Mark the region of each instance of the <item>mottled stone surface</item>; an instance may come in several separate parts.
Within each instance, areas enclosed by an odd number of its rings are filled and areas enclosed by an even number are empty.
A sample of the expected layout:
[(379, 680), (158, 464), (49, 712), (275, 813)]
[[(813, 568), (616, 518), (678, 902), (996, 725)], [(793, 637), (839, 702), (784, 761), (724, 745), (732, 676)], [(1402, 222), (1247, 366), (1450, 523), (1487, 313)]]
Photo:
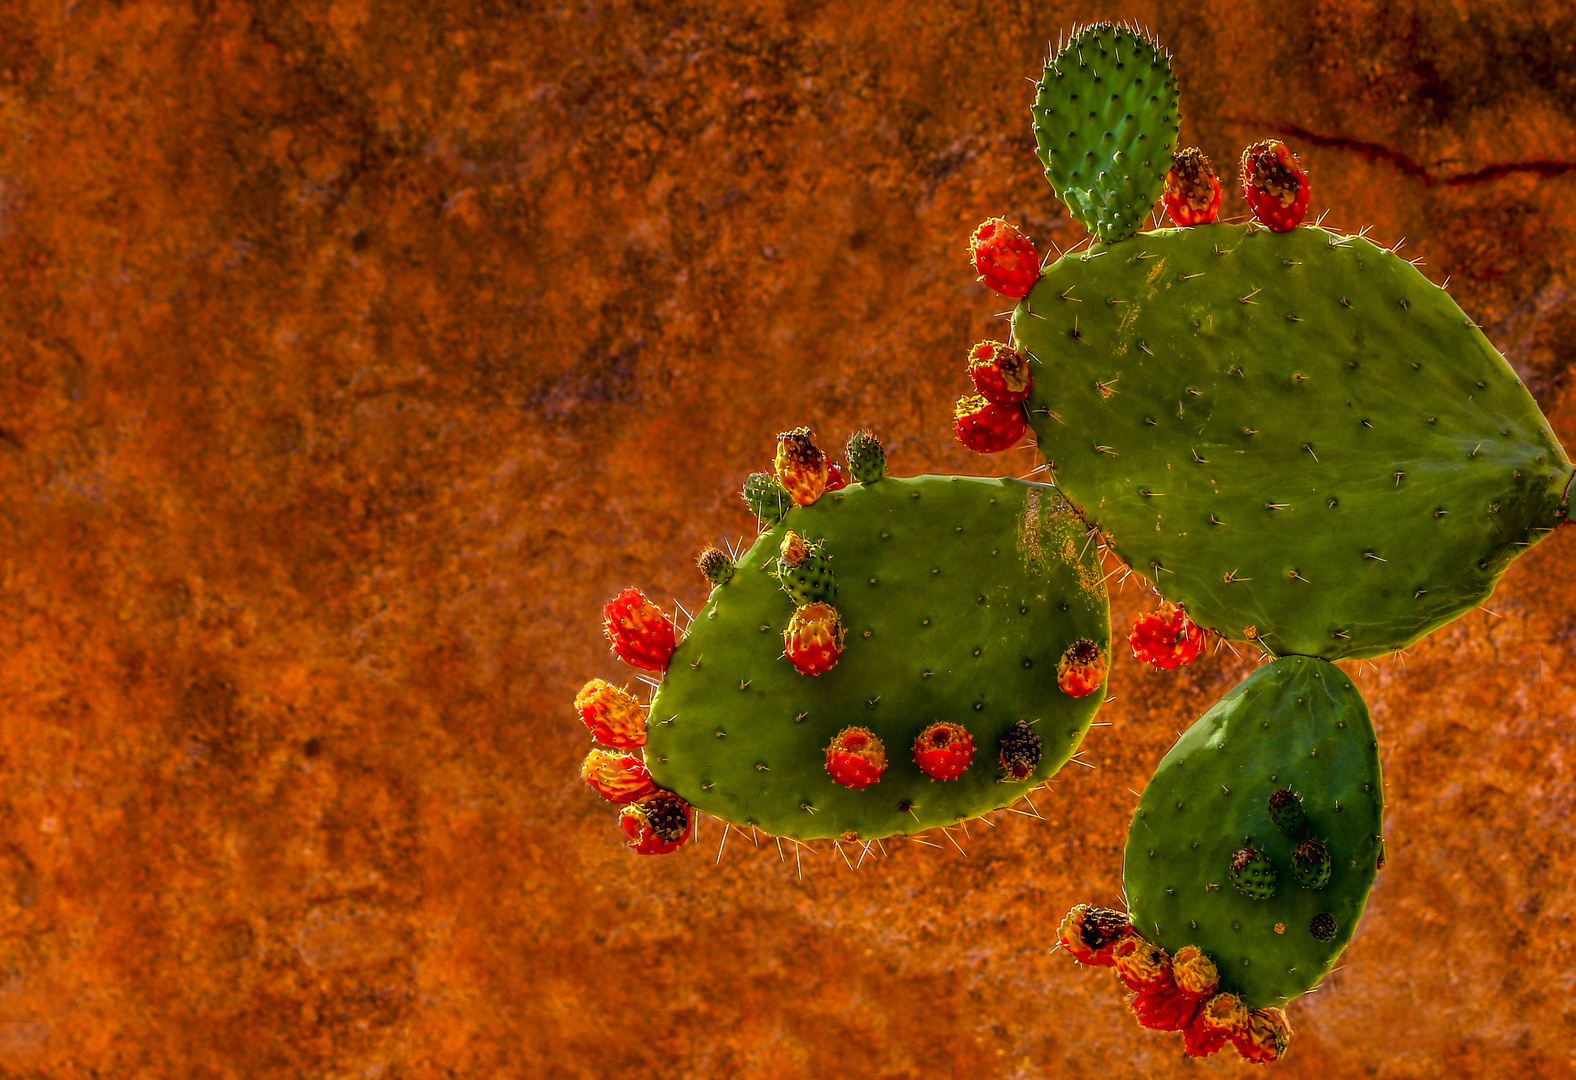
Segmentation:
[[(692, 604), (703, 592), (691, 553), (750, 527), (732, 491), (786, 425), (809, 422), (833, 440), (866, 423), (886, 435), (894, 471), (1028, 472), (1031, 452), (981, 459), (946, 438), (967, 344), (1004, 329), (962, 254), (973, 223), (1004, 212), (1041, 240), (1077, 241), (1033, 162), (1026, 106), (1047, 38), (1102, 7), (1038, 4), (563, 5), (0, 0), (0, 905), (0, 1075), (35, 1077), (1044, 1077), (1227, 1074), (1238, 1064), (1182, 1062), (1175, 1039), (1138, 1032), (1110, 978), (1047, 951), (1056, 919), (1075, 900), (1116, 901), (1127, 808), (1177, 731), (1249, 669), (1226, 653), (1169, 675), (1118, 663), (1108, 721), (1041, 805), (1046, 824), (1007, 814), (961, 839), (970, 856), (898, 843), (854, 873), (834, 853), (788, 861), (706, 824), (698, 846), (659, 860), (624, 853), (611, 814), (575, 776), (587, 742), (567, 703), (586, 677), (626, 678), (599, 638), (598, 606), (625, 583)], [(1292, 1012), (1298, 1032), (1285, 1077), (1572, 1076), (1576, 746), (1576, 536), (1563, 531), (1514, 566), (1490, 607), (1363, 675), (1390, 781), (1389, 862), (1345, 966)], [(1103, 9), (1148, 23), (1175, 52), (1190, 140), (1227, 171), (1247, 141), (1281, 132), (1313, 171), (1315, 213), (1408, 246), (1515, 362), (1568, 445), (1575, 443), (1576, 17), (1562, 0), (1158, 4)], [(1114, 613), (1129, 621), (1145, 602), (1130, 585)]]

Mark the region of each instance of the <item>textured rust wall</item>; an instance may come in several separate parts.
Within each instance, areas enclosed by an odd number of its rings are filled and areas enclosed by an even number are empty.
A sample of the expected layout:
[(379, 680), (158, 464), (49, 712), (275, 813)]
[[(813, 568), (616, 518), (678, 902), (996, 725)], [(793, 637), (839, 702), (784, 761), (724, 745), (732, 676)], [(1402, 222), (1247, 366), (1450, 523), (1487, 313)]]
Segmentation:
[[(1230, 1074), (1235, 1063), (1182, 1063), (1175, 1041), (1130, 1026), (1111, 981), (1047, 952), (1056, 918), (1075, 900), (1115, 901), (1127, 807), (1176, 731), (1248, 670), (1227, 654), (1170, 675), (1118, 664), (1108, 721), (1042, 804), (1046, 824), (1010, 815), (971, 831), (968, 857), (901, 843), (853, 873), (832, 853), (792, 863), (706, 824), (698, 845), (661, 860), (626, 855), (612, 817), (574, 775), (587, 743), (567, 704), (587, 676), (625, 677), (598, 637), (598, 605), (625, 583), (695, 602), (694, 549), (749, 527), (731, 492), (784, 425), (809, 421), (833, 440), (864, 423), (886, 435), (895, 470), (1029, 471), (1036, 458), (979, 459), (945, 437), (965, 347), (1002, 327), (962, 255), (970, 227), (992, 212), (1023, 219), (1037, 239), (1077, 240), (1031, 158), (1026, 83), (1058, 29), (1098, 15), (1136, 15), (1172, 47), (1184, 90), (1185, 136), (1225, 163), (1249, 140), (1280, 132), (1302, 152), (1331, 223), (1407, 242), (1520, 369), (1569, 446), (1575, 443), (1576, 21), (1564, 0), (1094, 5), (798, 3), (710, 6), (174, 0), (0, 0), (0, 1075), (35, 1077), (1013, 1077)], [(1572, 1076), (1576, 615), (1571, 529), (1523, 557), (1489, 607), (1363, 674), (1390, 779), (1389, 864), (1344, 967), (1292, 1012), (1299, 1031), (1286, 1077)], [(1115, 603), (1124, 622), (1143, 604), (1131, 586)]]

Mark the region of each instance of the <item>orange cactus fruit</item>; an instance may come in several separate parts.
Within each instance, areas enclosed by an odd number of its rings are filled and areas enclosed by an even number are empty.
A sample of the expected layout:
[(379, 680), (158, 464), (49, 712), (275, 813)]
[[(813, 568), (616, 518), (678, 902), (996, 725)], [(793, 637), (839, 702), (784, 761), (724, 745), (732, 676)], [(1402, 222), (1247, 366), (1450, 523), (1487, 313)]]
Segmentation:
[(667, 854), (682, 846), (692, 836), (694, 821), (692, 808), (684, 799), (670, 791), (658, 790), (624, 806), (620, 813), (619, 824), (630, 849), (640, 854)]
[(796, 609), (784, 633), (784, 652), (796, 669), (803, 675), (818, 676), (835, 666), (843, 650), (844, 632), (838, 612), (830, 605), (823, 602), (812, 602)]
[(652, 671), (665, 671), (676, 646), (676, 636), (672, 621), (637, 589), (630, 587), (606, 604), (603, 611), (604, 631), (613, 650), (626, 664)]
[(887, 766), (883, 742), (872, 732), (864, 727), (850, 726), (839, 732), (828, 746), (826, 752), (826, 769), (836, 783), (858, 790), (861, 790), (878, 781)]
[(1215, 223), (1221, 199), (1221, 188), (1217, 177), (1207, 156), (1198, 147), (1189, 147), (1177, 152), (1173, 165), (1166, 175), (1161, 199), (1169, 217), (1178, 227)]
[(1272, 231), (1285, 232), (1294, 229), (1305, 217), (1310, 197), (1310, 188), (1307, 175), (1296, 156), (1281, 141), (1270, 139), (1256, 143), (1243, 150), (1240, 162), (1240, 178), (1246, 199), (1256, 219)]
[(990, 218), (977, 227), (970, 239), (970, 253), (979, 281), (1003, 296), (1020, 299), (1028, 294), (1040, 277), (1039, 257), (1032, 242), (1015, 226), (1001, 218)]
[(582, 763), (580, 774), (583, 780), (605, 799), (617, 804), (626, 804), (658, 790), (641, 758), (629, 753), (593, 747)]
[(1075, 642), (1065, 650), (1058, 663), (1058, 685), (1063, 692), (1075, 698), (1082, 697), (1094, 692), (1104, 683), (1109, 662), (1100, 648), (1093, 640), (1085, 638)]
[(633, 748), (646, 744), (646, 714), (636, 699), (624, 691), (601, 679), (592, 679), (584, 685), (575, 697), (574, 706), (595, 740), (608, 746), (623, 748)]
[(1242, 1057), (1253, 1063), (1268, 1063), (1281, 1060), (1287, 1052), (1293, 1030), (1283, 1008), (1270, 1007), (1253, 1010), (1248, 1016), (1247, 1030), (1231, 1040)]
[(956, 439), (972, 450), (982, 453), (995, 453), (1012, 448), (1023, 435), (1027, 425), (1026, 416), (1021, 405), (998, 405), (990, 402), (983, 395), (962, 395), (956, 404), (954, 417)]
[(1141, 615), (1136, 621), (1128, 639), (1134, 657), (1159, 668), (1170, 670), (1192, 662), (1203, 648), (1206, 632), (1188, 619), (1183, 608), (1165, 601), (1159, 609)]
[(1019, 350), (1002, 342), (984, 341), (974, 345), (969, 354), (967, 371), (977, 393), (993, 404), (1004, 406), (1017, 405), (1028, 398), (1032, 384), (1032, 375), (1027, 357)]
[(1135, 934), (1118, 943), (1112, 953), (1117, 974), (1128, 989), (1137, 993), (1152, 993), (1162, 991), (1174, 986), (1171, 958), (1164, 950)]
[(945, 781), (955, 779), (968, 769), (974, 753), (974, 743), (971, 735), (965, 728), (955, 723), (938, 721), (925, 728), (915, 740), (913, 751), (914, 761), (923, 773), (932, 779)]
[(806, 426), (779, 433), (774, 468), (778, 480), (797, 505), (811, 505), (828, 489), (829, 463), (827, 456), (817, 445), (812, 431)]
[(1071, 954), (1076, 961), (1091, 966), (1115, 966), (1113, 953), (1116, 946), (1134, 934), (1128, 915), (1113, 909), (1095, 907), (1085, 904), (1078, 904), (1073, 907), (1064, 918), (1058, 930), (1058, 943)]
[(1172, 959), (1173, 977), (1180, 991), (1193, 999), (1204, 1000), (1215, 995), (1219, 982), (1218, 970), (1213, 960), (1196, 946), (1189, 944), (1179, 949)]

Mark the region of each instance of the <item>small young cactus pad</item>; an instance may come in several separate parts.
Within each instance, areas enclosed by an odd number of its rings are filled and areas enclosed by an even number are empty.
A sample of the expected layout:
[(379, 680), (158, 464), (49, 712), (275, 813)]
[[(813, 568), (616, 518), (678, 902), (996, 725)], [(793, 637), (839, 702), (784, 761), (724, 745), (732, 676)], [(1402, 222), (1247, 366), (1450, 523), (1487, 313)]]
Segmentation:
[(1166, 54), (1134, 29), (1102, 23), (1076, 32), (1046, 64), (1032, 108), (1037, 153), (1050, 184), (1075, 218), (1106, 243), (1119, 241), (1138, 232), (1160, 193), (1174, 157), (1180, 121), (1179, 91)]
[(1028, 407), (1030, 423), (1061, 488), (1105, 534), (1115, 551), (1200, 624), (1233, 639), (1257, 639), (1270, 653), (1360, 659), (1402, 648), (1484, 601), (1513, 558), (1563, 520), (1572, 465), (1516, 373), (1447, 294), (1399, 256), (1362, 239), (1304, 226), (1285, 233), (1217, 224), (1147, 233), (1130, 243), (1065, 257), (1050, 267), (1013, 316), (1014, 332), (1036, 371)]
[[(1259, 668), (1196, 721), (1165, 756), (1143, 793), (1129, 829), (1123, 875), (1133, 925), (1140, 934), (1173, 953), (1191, 944), (1213, 959), (1220, 972), (1220, 988), (1238, 995), (1249, 1009), (1279, 1006), (1311, 989), (1328, 972), (1355, 929), (1375, 877), (1381, 843), (1383, 800), (1377, 745), (1366, 706), (1344, 671), (1316, 658), (1286, 657)], [(1269, 795), (1290, 786), (1301, 794), (1308, 838), (1300, 843), (1280, 829), (1271, 815)]]
[[(732, 579), (714, 589), (679, 645), (652, 705), (645, 755), (653, 780), (713, 816), (791, 838), (881, 837), (948, 825), (1012, 803), (1067, 762), (1083, 738), (1104, 693), (1072, 698), (1057, 687), (1057, 659), (1075, 640), (1090, 639), (1109, 655), (1108, 607), (1097, 556), (1069, 505), (1049, 486), (1002, 479), (924, 476), (886, 479), (825, 494), (812, 505), (795, 507), (741, 556)], [(844, 647), (835, 665), (809, 678), (783, 657), (783, 632), (796, 608), (776, 577), (783, 538), (789, 530), (818, 543), (836, 566)], [(861, 790), (837, 783), (828, 772), (828, 746), (849, 727), (867, 731), (885, 745), (885, 771)], [(961, 725), (978, 749), (959, 776), (937, 781), (923, 771), (909, 748), (937, 720)], [(1041, 757), (1022, 779), (1008, 779), (1000, 763), (1002, 740), (1025, 720), (1042, 744)]]

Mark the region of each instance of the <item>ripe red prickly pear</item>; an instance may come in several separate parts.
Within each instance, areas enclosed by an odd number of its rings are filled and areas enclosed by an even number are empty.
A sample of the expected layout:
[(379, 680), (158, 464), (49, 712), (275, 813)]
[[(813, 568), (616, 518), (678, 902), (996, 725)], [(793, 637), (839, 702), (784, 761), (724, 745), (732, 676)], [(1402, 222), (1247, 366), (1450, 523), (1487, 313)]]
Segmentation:
[(979, 225), (971, 237), (970, 250), (979, 281), (1000, 294), (1012, 298), (1021, 298), (1027, 295), (1040, 277), (1039, 257), (1031, 241), (1015, 226), (1001, 218), (991, 218)]
[(1113, 909), (1093, 907), (1085, 904), (1077, 904), (1069, 911), (1060, 925), (1058, 935), (1059, 944), (1070, 953), (1077, 962), (1093, 966), (1114, 966), (1114, 949), (1122, 941), (1134, 934), (1128, 915)]
[(1038, 766), (1042, 756), (1042, 741), (1029, 723), (1020, 719), (1002, 738), (1000, 750), (1001, 763), (1009, 779), (1018, 782), (1025, 782)]
[(887, 765), (883, 743), (873, 732), (863, 727), (849, 726), (836, 735), (826, 750), (826, 769), (835, 782), (854, 789), (863, 789), (879, 780)]
[(973, 739), (969, 732), (959, 724), (938, 721), (925, 728), (916, 739), (913, 750), (914, 761), (921, 771), (934, 780), (952, 780), (963, 774), (971, 762), (974, 751)]
[(1205, 631), (1191, 622), (1181, 607), (1165, 601), (1159, 609), (1142, 615), (1137, 619), (1128, 640), (1134, 657), (1160, 668), (1169, 670), (1192, 662), (1202, 649), (1206, 635)]
[(1240, 178), (1247, 201), (1257, 220), (1273, 231), (1284, 232), (1294, 229), (1303, 219), (1308, 208), (1310, 189), (1307, 176), (1296, 156), (1281, 141), (1270, 139), (1256, 143), (1243, 150), (1240, 163)]
[(1129, 990), (1139, 993), (1158, 992), (1174, 986), (1171, 960), (1164, 950), (1134, 934), (1118, 943), (1112, 954), (1117, 973)]
[(619, 823), (629, 847), (639, 854), (664, 854), (674, 851), (688, 840), (693, 830), (693, 812), (689, 804), (673, 792), (658, 790), (627, 805), (620, 812)]
[(674, 626), (669, 618), (637, 589), (631, 587), (624, 590), (604, 607), (603, 616), (605, 633), (615, 653), (625, 662), (633, 666), (654, 671), (665, 671), (676, 645)]
[(629, 753), (593, 748), (582, 763), (581, 778), (604, 798), (618, 804), (628, 803), (658, 790), (641, 758)]
[(1210, 1026), (1205, 1018), (1205, 1008), (1201, 1005), (1187, 1026), (1183, 1029), (1184, 1041), (1184, 1051), (1187, 1055), (1197, 1057), (1207, 1057), (1219, 1051), (1225, 1044), (1228, 1037), (1225, 1031)]
[(1086, 696), (1099, 688), (1105, 679), (1108, 663), (1100, 647), (1092, 640), (1085, 638), (1077, 641), (1068, 647), (1058, 662), (1058, 684), (1062, 691), (1075, 698)]
[(1215, 223), (1221, 198), (1221, 187), (1208, 158), (1198, 147), (1189, 147), (1178, 152), (1173, 165), (1165, 177), (1162, 201), (1172, 221), (1182, 227)]
[(636, 699), (624, 691), (600, 679), (591, 679), (576, 695), (574, 706), (596, 741), (613, 747), (630, 748), (642, 746), (646, 741), (646, 715)]
[(1154, 1030), (1167, 1031), (1184, 1031), (1193, 1020), (1200, 1007), (1200, 1003), (1182, 993), (1176, 986), (1172, 985), (1156, 991), (1138, 992), (1130, 997), (1128, 1004), (1141, 1026)]
[(841, 467), (835, 463), (829, 463), (827, 470), (827, 479), (825, 491), (835, 491), (847, 487), (847, 480)]
[(1032, 377), (1027, 357), (1017, 349), (1001, 342), (985, 341), (974, 345), (969, 353), (968, 374), (977, 392), (993, 405), (1010, 406), (1020, 403), (1030, 395)]
[(1244, 1058), (1253, 1063), (1267, 1063), (1276, 1061), (1285, 1056), (1292, 1034), (1291, 1026), (1283, 1009), (1271, 1007), (1256, 1009), (1249, 1013), (1246, 1031), (1232, 1040), (1235, 1047)]
[(1022, 436), (1026, 426), (1026, 417), (1021, 405), (1004, 406), (991, 403), (981, 395), (967, 395), (960, 397), (955, 407), (955, 427), (957, 439), (969, 448), (981, 453), (993, 453), (1008, 449), (1015, 445)]
[(1238, 996), (1229, 992), (1221, 992), (1209, 999), (1199, 1011), (1198, 1018), (1204, 1033), (1212, 1038), (1218, 1037), (1222, 1043), (1227, 1039), (1234, 1040), (1247, 1033), (1249, 1020), (1248, 1012)]
[(797, 505), (813, 504), (827, 488), (829, 468), (827, 456), (816, 444), (812, 431), (807, 427), (800, 427), (779, 434), (774, 466), (777, 478)]
[(815, 676), (830, 670), (838, 661), (843, 647), (844, 631), (838, 613), (831, 605), (821, 602), (812, 602), (795, 610), (784, 633), (784, 649), (787, 656), (801, 674)]

